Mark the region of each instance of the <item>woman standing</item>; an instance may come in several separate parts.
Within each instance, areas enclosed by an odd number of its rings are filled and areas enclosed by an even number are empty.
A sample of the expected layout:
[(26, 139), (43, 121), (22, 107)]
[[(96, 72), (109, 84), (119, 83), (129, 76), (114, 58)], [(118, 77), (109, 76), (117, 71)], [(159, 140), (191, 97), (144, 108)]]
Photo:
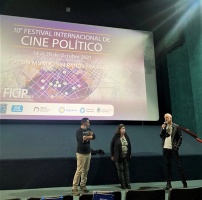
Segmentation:
[(121, 186), (122, 189), (131, 189), (130, 182), (129, 167), (129, 163), (131, 156), (131, 147), (130, 140), (126, 132), (125, 127), (123, 124), (119, 124), (115, 133), (115, 134), (112, 139), (110, 147), (111, 156), (111, 160), (114, 161), (116, 166), (119, 179)]

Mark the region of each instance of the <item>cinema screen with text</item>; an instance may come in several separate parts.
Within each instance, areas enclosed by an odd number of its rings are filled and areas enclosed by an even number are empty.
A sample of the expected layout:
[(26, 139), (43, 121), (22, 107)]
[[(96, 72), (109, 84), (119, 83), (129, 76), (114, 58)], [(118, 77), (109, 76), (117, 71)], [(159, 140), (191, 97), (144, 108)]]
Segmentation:
[(0, 70), (1, 86), (0, 97), (1, 119), (47, 120), (77, 120), (87, 116), (92, 120), (104, 120), (157, 121), (159, 117), (157, 96), (156, 75), (153, 38), (152, 32), (78, 24), (34, 19), (1, 15), (1, 59)]

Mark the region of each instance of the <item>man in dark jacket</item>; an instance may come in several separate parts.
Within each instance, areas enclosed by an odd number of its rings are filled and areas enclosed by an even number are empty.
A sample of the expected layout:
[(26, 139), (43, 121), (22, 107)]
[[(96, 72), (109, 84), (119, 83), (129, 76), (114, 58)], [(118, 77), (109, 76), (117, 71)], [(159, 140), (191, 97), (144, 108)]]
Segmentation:
[(187, 188), (187, 184), (183, 168), (182, 169), (182, 164), (180, 160), (178, 151), (180, 146), (182, 142), (182, 136), (180, 128), (178, 125), (172, 122), (172, 118), (171, 114), (167, 113), (164, 116), (165, 121), (163, 125), (162, 123), (162, 127), (160, 136), (162, 139), (163, 155), (165, 160), (166, 166), (166, 172), (167, 184), (165, 188), (163, 189), (168, 190), (171, 188), (172, 188), (171, 181), (172, 177), (171, 172), (171, 168), (172, 160), (175, 159), (177, 166), (178, 171), (183, 184), (183, 188)]

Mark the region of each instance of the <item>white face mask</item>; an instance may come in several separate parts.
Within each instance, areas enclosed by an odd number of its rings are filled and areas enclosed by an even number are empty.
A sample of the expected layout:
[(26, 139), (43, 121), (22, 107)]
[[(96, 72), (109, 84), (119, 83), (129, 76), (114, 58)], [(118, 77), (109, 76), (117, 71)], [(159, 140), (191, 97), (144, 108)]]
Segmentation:
[(119, 131), (123, 134), (125, 134), (126, 130), (125, 132), (125, 128), (123, 128)]

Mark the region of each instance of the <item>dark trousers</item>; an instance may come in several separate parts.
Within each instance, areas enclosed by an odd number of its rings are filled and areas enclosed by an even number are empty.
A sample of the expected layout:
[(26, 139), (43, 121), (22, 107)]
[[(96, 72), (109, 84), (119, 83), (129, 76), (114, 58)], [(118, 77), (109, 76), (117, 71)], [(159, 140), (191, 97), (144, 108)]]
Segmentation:
[(122, 184), (120, 185), (126, 185), (130, 184), (129, 166), (129, 161), (128, 163), (127, 157), (124, 157), (121, 162), (115, 162), (115, 163), (117, 170), (118, 175), (120, 183)]
[(172, 162), (175, 161), (177, 166), (177, 169), (181, 179), (182, 183), (185, 184), (186, 182), (186, 180), (184, 172), (181, 161), (179, 155), (178, 150), (167, 149), (163, 148), (163, 155), (165, 160), (166, 166), (166, 176), (167, 182), (171, 182), (172, 178)]

